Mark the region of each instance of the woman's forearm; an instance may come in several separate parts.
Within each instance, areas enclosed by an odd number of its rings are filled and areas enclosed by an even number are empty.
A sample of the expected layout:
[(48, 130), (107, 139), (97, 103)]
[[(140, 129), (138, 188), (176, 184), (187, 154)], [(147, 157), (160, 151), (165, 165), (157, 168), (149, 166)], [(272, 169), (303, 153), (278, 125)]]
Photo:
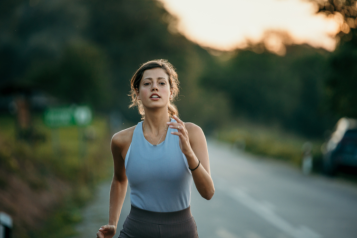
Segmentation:
[[(215, 190), (214, 186), (213, 181), (210, 175), (202, 165), (203, 164), (200, 164), (197, 169), (195, 169), (192, 173), (193, 179), (195, 183), (197, 189), (201, 196), (208, 200), (210, 200), (214, 194)], [(194, 153), (193, 154), (187, 155), (186, 156), (188, 162), (189, 168), (193, 169), (197, 167), (199, 161)]]
[(112, 181), (110, 193), (110, 197), (109, 218), (109, 225), (114, 225), (116, 228), (119, 219), (122, 208), (126, 194), (128, 181), (127, 180), (123, 181), (118, 181), (114, 176)]

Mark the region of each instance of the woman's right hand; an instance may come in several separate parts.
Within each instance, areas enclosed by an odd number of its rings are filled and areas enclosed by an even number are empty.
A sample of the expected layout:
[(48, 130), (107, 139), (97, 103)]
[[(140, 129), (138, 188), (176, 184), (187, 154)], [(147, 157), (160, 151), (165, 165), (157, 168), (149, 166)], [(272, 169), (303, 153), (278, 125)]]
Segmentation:
[(97, 233), (97, 238), (111, 238), (115, 235), (116, 231), (116, 227), (113, 225), (103, 225), (105, 226), (101, 226), (101, 227)]

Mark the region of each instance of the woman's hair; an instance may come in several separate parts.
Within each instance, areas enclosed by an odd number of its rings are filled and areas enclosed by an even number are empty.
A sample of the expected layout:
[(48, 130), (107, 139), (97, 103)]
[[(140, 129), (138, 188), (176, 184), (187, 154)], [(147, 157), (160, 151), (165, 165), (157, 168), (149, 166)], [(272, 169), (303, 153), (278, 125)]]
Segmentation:
[(137, 99), (136, 90), (140, 91), (139, 90), (139, 86), (143, 76), (144, 72), (149, 69), (160, 68), (164, 70), (168, 76), (168, 80), (170, 85), (171, 93), (172, 91), (172, 96), (170, 99), (168, 107), (169, 114), (171, 117), (174, 115), (178, 116), (178, 111), (176, 107), (173, 103), (174, 99), (175, 99), (179, 92), (178, 84), (179, 86), (178, 76), (174, 68), (171, 63), (166, 60), (162, 59), (155, 60), (149, 61), (141, 65), (141, 66), (135, 73), (131, 79), (131, 90), (129, 96), (131, 96), (132, 102), (129, 108), (136, 106), (138, 106), (139, 113), (142, 115), (142, 119), (146, 118), (143, 106), (141, 101)]

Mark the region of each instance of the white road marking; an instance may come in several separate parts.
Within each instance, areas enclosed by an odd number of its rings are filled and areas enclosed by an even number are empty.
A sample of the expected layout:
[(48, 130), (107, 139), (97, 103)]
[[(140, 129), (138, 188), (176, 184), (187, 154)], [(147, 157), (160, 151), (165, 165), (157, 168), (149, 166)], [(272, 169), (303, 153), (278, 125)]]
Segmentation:
[(267, 201), (261, 201), (262, 204), (266, 207), (267, 207), (267, 209), (271, 210), (275, 210), (275, 206), (269, 202)]
[(220, 227), (222, 228), (217, 229), (216, 231), (216, 235), (221, 238), (238, 238), (238, 237), (230, 232), (224, 228)]
[(234, 199), (253, 211), (268, 222), (277, 228), (281, 230), (289, 235), (294, 238), (321, 238), (321, 235), (313, 231), (307, 227), (303, 226), (299, 228), (295, 228), (289, 223), (285, 220), (274, 213), (272, 209), (273, 207), (270, 203), (266, 202), (259, 202), (255, 200), (244, 191), (240, 189), (236, 188), (230, 189), (225, 189), (225, 191), (229, 191), (228, 194)]
[(245, 237), (248, 238), (263, 238), (263, 237), (253, 231), (251, 231), (247, 233)]

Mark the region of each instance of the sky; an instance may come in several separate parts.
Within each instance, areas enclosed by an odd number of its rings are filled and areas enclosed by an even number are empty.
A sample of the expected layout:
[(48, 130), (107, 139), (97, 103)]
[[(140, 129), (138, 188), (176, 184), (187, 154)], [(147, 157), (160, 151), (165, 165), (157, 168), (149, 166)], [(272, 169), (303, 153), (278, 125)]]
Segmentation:
[[(314, 47), (321, 47), (332, 52), (335, 49), (336, 41), (334, 37), (338, 31), (342, 20), (341, 16), (328, 17), (322, 14), (316, 14), (317, 6), (313, 3), (305, 0), (160, 0), (164, 6), (170, 13), (178, 18), (178, 24), (175, 29), (186, 36), (189, 39), (203, 46), (219, 50), (231, 50), (237, 48), (243, 48), (247, 46), (248, 42), (256, 43), (263, 42), (267, 48), (279, 54), (284, 54), (284, 43), (292, 43), (301, 44), (306, 43)], [(290, 37), (290, 41), (282, 40), (279, 34), (266, 34), (266, 32), (286, 32)]]

